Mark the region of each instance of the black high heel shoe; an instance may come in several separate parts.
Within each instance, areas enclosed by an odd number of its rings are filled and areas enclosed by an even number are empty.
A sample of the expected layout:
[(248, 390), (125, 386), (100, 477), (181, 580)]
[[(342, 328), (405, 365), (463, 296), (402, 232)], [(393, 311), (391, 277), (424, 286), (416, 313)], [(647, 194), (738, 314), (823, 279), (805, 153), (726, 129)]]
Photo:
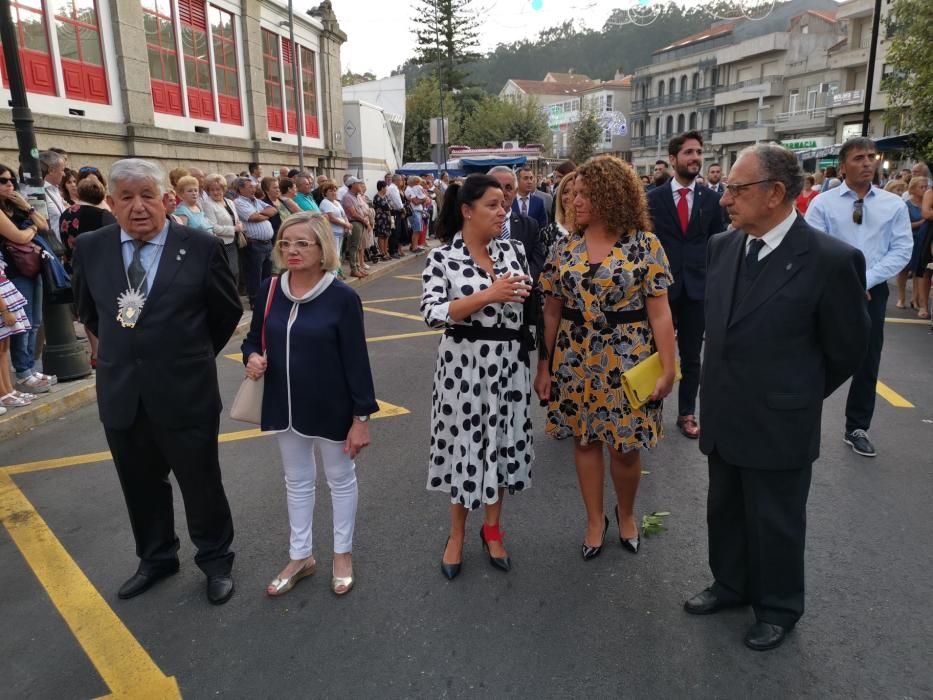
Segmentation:
[(633, 538), (627, 539), (622, 536), (621, 526), (618, 509), (618, 505), (615, 508), (615, 514), (620, 533), (620, 544), (626, 549), (632, 553), (637, 555), (640, 545), (640, 539), (637, 533), (637, 524), (636, 527), (636, 536)]
[(489, 551), (488, 542), (493, 541), (497, 541), (502, 542), (503, 534), (498, 525), (490, 526), (484, 523), (481, 529), (480, 534), (484, 550), (489, 554), (489, 560), (492, 566), (505, 572), (509, 572), (511, 568), (511, 562), (508, 556), (498, 558), (493, 556)]
[(585, 541), (583, 542), (581, 554), (583, 559), (587, 561), (597, 557), (601, 552), (602, 547), (604, 544), (609, 525), (608, 517), (604, 515), (604, 529), (603, 531), (600, 545), (596, 546), (587, 545)]
[[(462, 567), (462, 561), (454, 564), (448, 564), (444, 562), (442, 556), (441, 566), (441, 570), (443, 574), (448, 580), (452, 580), (458, 576)], [(450, 538), (449, 536), (445, 545), (446, 550), (446, 544), (449, 543)]]

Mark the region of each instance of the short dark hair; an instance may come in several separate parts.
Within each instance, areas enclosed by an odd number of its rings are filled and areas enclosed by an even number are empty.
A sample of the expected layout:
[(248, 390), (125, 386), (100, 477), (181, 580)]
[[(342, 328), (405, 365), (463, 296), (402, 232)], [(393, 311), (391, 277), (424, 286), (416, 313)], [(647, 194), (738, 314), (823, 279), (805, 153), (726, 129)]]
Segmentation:
[(293, 178), (301, 172), (299, 169), (295, 168), (288, 170), (288, 176), (289, 178)]
[(869, 150), (877, 152), (877, 147), (874, 141), (867, 137), (860, 136), (851, 138), (844, 142), (839, 151), (838, 160), (840, 164), (844, 163), (849, 152), (853, 150)]
[(251, 162), (249, 163), (248, 164), (248, 171), (250, 174), (259, 167), (259, 163), (257, 162)]
[(382, 189), (387, 186), (385, 180), (378, 180), (376, 184), (377, 191)]
[(287, 194), (290, 191), (295, 188), (295, 182), (293, 179), (285, 177), (287, 178), (279, 178), (279, 182), (280, 192), (283, 195)]
[(673, 137), (670, 140), (668, 144), (668, 153), (672, 156), (676, 156), (684, 145), (689, 140), (696, 140), (700, 143), (701, 147), (704, 145), (702, 134), (696, 130), (691, 130)]
[(707, 171), (709, 171), (710, 168), (715, 167), (720, 167), (721, 169), (721, 164), (718, 162), (712, 162), (714, 163), (710, 163), (707, 167)]
[(563, 161), (556, 166), (555, 171), (556, 172), (563, 176), (575, 171), (577, 169), (577, 165), (574, 160), (569, 159)]
[(524, 165), (520, 167), (519, 168), (517, 172), (520, 173), (525, 172), (529, 172), (534, 173), (533, 168), (529, 165)]
[(496, 178), (487, 174), (471, 174), (460, 184), (455, 183), (450, 185), (444, 199), (444, 203), (438, 217), (436, 233), (439, 240), (446, 244), (451, 243), (457, 231), (462, 230), (463, 222), (463, 216), (461, 210), (463, 204), (471, 205), (482, 197), (490, 187), (501, 190), (501, 186)]
[(663, 165), (664, 167), (668, 167), (668, 162), (664, 160), (655, 160), (655, 165)]

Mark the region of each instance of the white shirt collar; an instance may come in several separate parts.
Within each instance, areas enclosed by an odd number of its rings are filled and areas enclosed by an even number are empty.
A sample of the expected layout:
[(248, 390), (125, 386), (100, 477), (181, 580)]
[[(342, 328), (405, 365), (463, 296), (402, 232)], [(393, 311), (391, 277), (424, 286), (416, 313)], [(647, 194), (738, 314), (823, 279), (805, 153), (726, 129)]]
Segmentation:
[(669, 182), (673, 193), (679, 194), (679, 190), (684, 188), (689, 189), (691, 194), (695, 193), (696, 181), (694, 180), (688, 185), (683, 185), (677, 181), (676, 177), (671, 177)]
[[(153, 238), (146, 242), (155, 245), (164, 245), (167, 235), (170, 223), (169, 219), (166, 217), (166, 221), (161, 232)], [(131, 236), (121, 227), (121, 244), (135, 239)]]
[[(759, 238), (765, 243), (766, 248), (770, 251), (777, 249), (795, 222), (797, 217), (796, 209), (792, 208), (790, 214), (776, 226)], [(746, 251), (748, 250), (751, 243), (755, 238), (749, 235), (746, 242)]]

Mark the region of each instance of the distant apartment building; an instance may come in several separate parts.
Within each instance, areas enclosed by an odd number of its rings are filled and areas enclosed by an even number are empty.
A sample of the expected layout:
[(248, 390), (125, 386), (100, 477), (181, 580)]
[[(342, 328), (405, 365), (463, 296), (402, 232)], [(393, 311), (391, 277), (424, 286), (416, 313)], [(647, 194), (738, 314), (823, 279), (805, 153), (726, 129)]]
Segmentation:
[[(709, 159), (719, 160), (727, 170), (743, 147), (759, 142), (779, 141), (791, 149), (801, 151), (831, 146), (861, 132), (873, 7), (873, 0), (849, 0), (843, 3), (793, 0), (777, 7), (765, 20), (721, 22), (654, 52), (651, 64), (635, 70), (631, 121), (633, 161), (640, 172), (648, 172), (656, 159), (667, 157), (667, 141), (674, 135), (695, 127), (703, 133)], [(882, 117), (888, 101), (878, 86), (888, 69), (884, 61), (885, 36), (882, 29), (872, 94), (870, 135), (879, 138), (898, 130), (884, 127)]]
[[(62, 147), (73, 155), (72, 164), (90, 163), (105, 168), (118, 159), (133, 155), (161, 162), (167, 169), (187, 163), (208, 170), (240, 172), (250, 160), (262, 163), (270, 174), (273, 166), (297, 164), (298, 134), (302, 137), (306, 167), (330, 171), (346, 168), (340, 76), (340, 46), (346, 41), (328, 0), (306, 13), (294, 14), (294, 44), (289, 35), (289, 16), (284, 2), (265, 0), (11, 0), (22, 65), (39, 148)], [(18, 158), (9, 108), (9, 83), (3, 63), (0, 96), (0, 160), (12, 165)]]
[(603, 127), (603, 134), (596, 148), (598, 154), (609, 153), (629, 159), (631, 155), (628, 115), (631, 105), (632, 77), (618, 74), (612, 80), (604, 81), (594, 80), (584, 75), (569, 73), (548, 73), (542, 81), (509, 79), (498, 95), (502, 98), (515, 101), (534, 99), (545, 112), (552, 137), (549, 150), (553, 158), (568, 158), (572, 148), (573, 132), (583, 113), (589, 111), (595, 114)]

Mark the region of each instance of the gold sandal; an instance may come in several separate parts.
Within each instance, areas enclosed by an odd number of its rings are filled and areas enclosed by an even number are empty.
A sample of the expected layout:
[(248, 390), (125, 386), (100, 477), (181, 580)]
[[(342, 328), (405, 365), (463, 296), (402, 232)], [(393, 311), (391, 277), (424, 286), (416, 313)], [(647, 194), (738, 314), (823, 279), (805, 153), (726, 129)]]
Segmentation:
[[(342, 577), (332, 576), (331, 587), (332, 592), (338, 596), (348, 594), (353, 587), (355, 580), (351, 570), (350, 576)], [(343, 590), (339, 590), (337, 589), (343, 586)]]
[(291, 577), (279, 578), (274, 579), (267, 587), (266, 591), (269, 596), (274, 597), (283, 595), (293, 589), (299, 580), (314, 574), (316, 570), (316, 561), (312, 561), (310, 565), (303, 566), (294, 574)]

